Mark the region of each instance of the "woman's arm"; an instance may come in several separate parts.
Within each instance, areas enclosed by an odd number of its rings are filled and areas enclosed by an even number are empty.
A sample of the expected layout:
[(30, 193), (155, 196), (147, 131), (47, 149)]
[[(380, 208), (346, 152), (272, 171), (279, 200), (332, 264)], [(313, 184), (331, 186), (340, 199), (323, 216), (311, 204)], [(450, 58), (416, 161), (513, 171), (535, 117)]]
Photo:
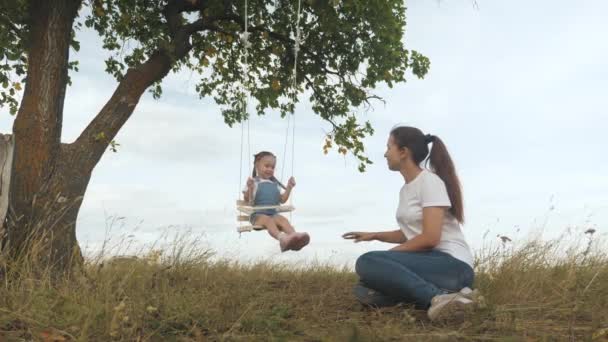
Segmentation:
[(435, 247), (439, 244), (441, 237), (443, 221), (447, 207), (425, 207), (423, 210), (423, 228), (422, 233), (407, 241), (391, 249), (395, 251), (422, 251), (431, 249)]
[(399, 230), (392, 231), (376, 232), (376, 240), (383, 242), (390, 243), (403, 243), (407, 241), (407, 239), (403, 233), (402, 230), (398, 229)]
[(348, 239), (354, 239), (354, 242), (367, 241), (377, 240), (382, 242), (393, 243), (402, 243), (408, 240), (406, 238), (401, 230), (397, 230), (393, 231), (373, 232), (349, 232), (342, 235), (343, 238)]

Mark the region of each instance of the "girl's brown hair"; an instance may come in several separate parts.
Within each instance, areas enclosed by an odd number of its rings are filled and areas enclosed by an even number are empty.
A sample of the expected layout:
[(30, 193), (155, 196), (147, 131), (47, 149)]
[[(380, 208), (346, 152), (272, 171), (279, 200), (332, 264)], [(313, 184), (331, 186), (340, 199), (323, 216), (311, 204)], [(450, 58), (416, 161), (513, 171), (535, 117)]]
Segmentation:
[[(397, 145), (401, 148), (407, 147), (411, 152), (415, 163), (419, 164), (426, 159), (427, 163), (430, 163), (431, 170), (439, 176), (445, 184), (451, 204), (450, 212), (460, 223), (464, 223), (464, 212), (461, 185), (455, 169), (454, 164), (443, 141), (438, 136), (427, 134), (426, 136), (420, 129), (413, 127), (401, 126), (393, 129), (390, 133)], [(429, 154), (428, 144), (432, 142), (432, 147)]]

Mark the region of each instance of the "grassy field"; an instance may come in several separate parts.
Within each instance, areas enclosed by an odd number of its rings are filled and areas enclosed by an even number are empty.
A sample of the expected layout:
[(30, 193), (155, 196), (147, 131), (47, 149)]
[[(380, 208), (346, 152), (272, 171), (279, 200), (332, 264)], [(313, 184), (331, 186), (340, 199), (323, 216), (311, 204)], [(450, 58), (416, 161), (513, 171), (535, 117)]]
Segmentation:
[(323, 341), (414, 341), (437, 340), (550, 341), (559, 340), (582, 341), (608, 341), (608, 257), (600, 243), (588, 234), (578, 242), (566, 244), (561, 241), (509, 243), (485, 249), (477, 255), (477, 287), (485, 297), (481, 306), (462, 323), (453, 325), (433, 324), (426, 319), (425, 313), (403, 306), (379, 310), (362, 308), (350, 294), (357, 277), (351, 271), (323, 265), (293, 266), (264, 263), (244, 265), (231, 261), (211, 261), (211, 252), (198, 250), (194, 244), (177, 245), (170, 251), (151, 250), (137, 258), (105, 259), (101, 256), (87, 262), (84, 275), (51, 286), (50, 275), (34, 278), (26, 265), (8, 267), (13, 270), (3, 278), (0, 290), (0, 341)]

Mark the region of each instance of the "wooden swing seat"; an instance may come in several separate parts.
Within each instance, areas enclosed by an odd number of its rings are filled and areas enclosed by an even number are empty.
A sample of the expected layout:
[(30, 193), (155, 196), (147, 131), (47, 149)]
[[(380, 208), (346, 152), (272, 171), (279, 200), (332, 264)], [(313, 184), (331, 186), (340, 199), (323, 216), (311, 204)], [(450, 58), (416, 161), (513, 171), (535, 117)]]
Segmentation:
[(290, 212), (296, 209), (291, 205), (286, 205), (264, 206), (252, 206), (248, 203), (242, 200), (237, 200), (237, 211), (250, 215), (260, 210), (276, 209), (278, 213), (279, 212)]
[[(237, 221), (242, 222), (250, 222), (250, 216), (257, 211), (271, 209), (275, 209), (279, 212), (290, 212), (296, 209), (291, 205), (262, 206), (252, 206), (248, 203), (242, 200), (237, 200), (237, 210), (246, 215), (237, 215)], [(245, 225), (237, 227), (237, 232), (242, 233), (242, 232), (259, 231), (267, 229), (263, 226), (257, 225)]]

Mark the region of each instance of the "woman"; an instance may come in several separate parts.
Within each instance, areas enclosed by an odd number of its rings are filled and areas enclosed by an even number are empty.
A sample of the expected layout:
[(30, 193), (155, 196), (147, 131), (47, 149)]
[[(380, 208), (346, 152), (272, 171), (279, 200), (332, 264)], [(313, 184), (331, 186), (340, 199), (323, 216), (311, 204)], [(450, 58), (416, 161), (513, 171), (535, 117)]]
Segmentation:
[[(349, 232), (342, 236), (347, 239), (352, 239), (356, 242), (374, 240), (399, 244), (388, 251), (375, 251), (366, 253), (359, 257), (356, 263), (356, 271), (360, 278), (360, 284), (355, 287), (355, 294), (362, 303), (374, 306), (389, 306), (402, 302), (415, 304), (417, 308), (428, 309), (428, 317), (433, 321), (461, 318), (463, 313), (474, 304), (471, 288), (474, 279), (473, 258), (471, 251), (463, 236), (460, 225), (464, 222), (463, 203), (460, 185), (453, 163), (443, 142), (436, 136), (423, 134), (418, 128), (401, 126), (391, 130), (385, 155), (390, 170), (400, 172), (406, 181), (401, 189), (396, 217), (400, 230), (381, 232)], [(430, 164), (430, 170), (420, 166), (427, 157)], [(429, 155), (429, 146), (432, 142), (432, 147)]]

